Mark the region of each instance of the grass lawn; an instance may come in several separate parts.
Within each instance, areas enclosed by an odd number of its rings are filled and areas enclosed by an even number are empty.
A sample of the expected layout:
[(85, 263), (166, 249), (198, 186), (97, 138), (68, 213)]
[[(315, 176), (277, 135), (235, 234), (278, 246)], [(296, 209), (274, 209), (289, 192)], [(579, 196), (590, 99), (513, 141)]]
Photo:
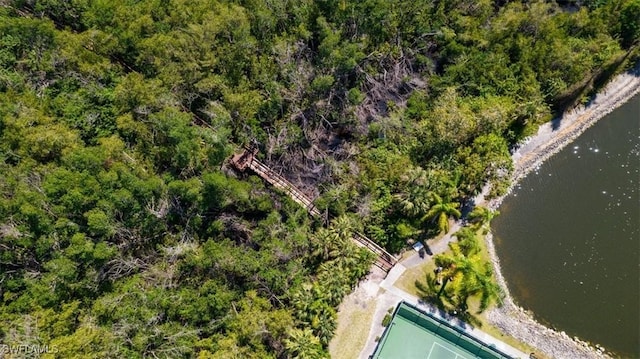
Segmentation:
[(406, 292), (419, 297), (420, 295), (415, 285), (416, 280), (421, 281), (425, 281), (426, 274), (430, 272), (432, 273), (435, 268), (434, 260), (425, 261), (424, 264), (419, 266), (407, 269), (397, 281), (392, 285), (403, 290)]
[(338, 324), (335, 335), (329, 345), (329, 350), (331, 358), (346, 359), (358, 358), (360, 353), (366, 345), (376, 307), (375, 297), (366, 302), (366, 307), (364, 308), (362, 303), (353, 298), (350, 298), (340, 305), (338, 319)]

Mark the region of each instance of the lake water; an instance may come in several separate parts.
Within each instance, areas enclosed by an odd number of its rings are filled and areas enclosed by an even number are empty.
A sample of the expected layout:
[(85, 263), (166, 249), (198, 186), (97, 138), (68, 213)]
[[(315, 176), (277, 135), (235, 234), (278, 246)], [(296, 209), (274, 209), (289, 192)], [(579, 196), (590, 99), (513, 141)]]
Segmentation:
[(640, 359), (640, 97), (637, 96), (598, 122), (560, 152), (548, 160), (535, 172), (529, 174), (504, 201), (499, 209), (501, 213), (492, 223), (496, 248), (508, 286), (517, 304), (533, 312), (536, 319), (542, 323), (595, 344), (600, 344), (617, 356)]

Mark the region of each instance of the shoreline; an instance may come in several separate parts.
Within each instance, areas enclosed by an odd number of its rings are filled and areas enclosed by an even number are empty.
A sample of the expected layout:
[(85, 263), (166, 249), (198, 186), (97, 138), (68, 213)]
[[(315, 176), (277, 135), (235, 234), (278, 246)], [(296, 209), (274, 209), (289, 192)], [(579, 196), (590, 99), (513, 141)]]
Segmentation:
[[(486, 202), (484, 196), (491, 190), (487, 185), (475, 199), (476, 204), (496, 209), (519, 181), (543, 162), (575, 139), (585, 130), (640, 91), (640, 62), (633, 74), (627, 73), (614, 77), (601, 93), (595, 96), (588, 107), (583, 106), (570, 111), (557, 120), (541, 125), (538, 134), (527, 139), (512, 156), (515, 167), (510, 186), (505, 196)], [(485, 241), (498, 283), (505, 291), (506, 296), (502, 307), (490, 309), (485, 312), (488, 323), (509, 336), (531, 347), (537, 354), (550, 358), (610, 358), (603, 348), (547, 327), (536, 321), (531, 313), (518, 306), (512, 298), (501, 271), (499, 259), (496, 254), (491, 232), (489, 232)], [(360, 348), (358, 358), (368, 358), (373, 351), (377, 342), (375, 338), (384, 331), (381, 322), (389, 307), (395, 306), (402, 298), (403, 290), (394, 286), (396, 281), (407, 268), (413, 268), (416, 264), (411, 260), (418, 257), (418, 253), (413, 253), (393, 269), (397, 272), (388, 279), (385, 274), (374, 269), (340, 305), (338, 313), (338, 332), (342, 338), (345, 332), (353, 330), (353, 323), (348, 323), (355, 316), (361, 320), (366, 316), (365, 323), (357, 328), (362, 335), (346, 340), (364, 341), (364, 347)], [(345, 344), (344, 340), (338, 340), (336, 335), (330, 343), (330, 353), (339, 358), (353, 357), (354, 351), (345, 357), (341, 352)], [(434, 254), (446, 250), (446, 240), (438, 251), (433, 246)], [(529, 357), (526, 353), (515, 356), (524, 359)], [(559, 124), (554, 132), (551, 126)], [(419, 260), (417, 265), (423, 262)]]
[[(586, 105), (581, 105), (567, 112), (560, 117), (541, 125), (536, 134), (525, 139), (512, 155), (514, 167), (510, 185), (505, 195), (488, 201), (487, 207), (495, 210), (499, 207), (505, 197), (509, 195), (516, 184), (523, 178), (536, 169), (545, 161), (568, 145), (598, 121), (640, 93), (640, 61), (634, 69), (616, 76)], [(488, 189), (484, 188), (482, 195), (488, 193)], [(557, 125), (557, 129), (552, 128)]]
[[(496, 210), (520, 180), (536, 169), (545, 161), (579, 137), (583, 132), (608, 114), (640, 93), (640, 62), (633, 69), (615, 77), (585, 106), (580, 106), (547, 123), (540, 126), (537, 133), (525, 140), (512, 155), (514, 166), (510, 186), (505, 195), (491, 200), (485, 205), (491, 209)], [(611, 358), (607, 351), (597, 344), (592, 344), (545, 326), (534, 319), (533, 315), (520, 307), (514, 302), (502, 273), (499, 259), (496, 253), (493, 241), (493, 236), (490, 231), (486, 237), (487, 248), (494, 268), (496, 279), (505, 292), (504, 306), (488, 311), (487, 318), (492, 324), (506, 334), (530, 345), (546, 356), (557, 358)], [(483, 194), (489, 191), (485, 188), (479, 202), (483, 202)]]

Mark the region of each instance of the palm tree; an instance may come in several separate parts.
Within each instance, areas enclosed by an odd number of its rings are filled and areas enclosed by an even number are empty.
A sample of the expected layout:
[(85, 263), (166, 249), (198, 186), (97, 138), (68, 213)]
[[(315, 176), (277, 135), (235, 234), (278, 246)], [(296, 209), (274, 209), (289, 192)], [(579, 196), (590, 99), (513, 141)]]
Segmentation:
[(460, 255), (456, 255), (454, 252), (454, 255), (440, 255), (435, 258), (435, 263), (440, 270), (440, 273), (438, 274), (442, 280), (441, 285), (436, 295), (439, 299), (442, 296), (448, 283), (456, 278), (461, 272), (466, 266), (460, 265), (465, 258)]
[(337, 306), (350, 291), (349, 280), (349, 268), (345, 268), (341, 263), (336, 263), (335, 261), (324, 263), (329, 265), (324, 268), (321, 267), (318, 279), (319, 292), (324, 300), (328, 302), (330, 305)]
[(483, 275), (482, 285), (480, 288), (481, 299), (480, 303), (479, 312), (483, 312), (490, 304), (491, 302), (495, 302), (498, 306), (502, 306), (504, 300), (505, 294), (503, 290), (493, 278), (493, 272), (490, 264), (486, 263), (487, 267)]
[(329, 228), (320, 228), (312, 237), (312, 256), (319, 258), (323, 262), (336, 258), (342, 255), (345, 247), (346, 247), (353, 233), (355, 225), (353, 220), (347, 216), (342, 215), (331, 222)]
[(312, 236), (312, 256), (319, 258), (322, 263), (340, 256), (346, 240), (344, 236), (335, 230), (331, 229), (321, 228)]
[(429, 208), (428, 193), (425, 188), (415, 187), (410, 187), (407, 191), (394, 195), (394, 199), (398, 202), (401, 212), (405, 215), (409, 217), (415, 218), (427, 212)]
[[(479, 312), (483, 311), (491, 302), (502, 303), (503, 294), (502, 290), (493, 280), (493, 271), (489, 262), (484, 262), (480, 256), (475, 255), (465, 256), (458, 244), (450, 243), (451, 254), (442, 254), (435, 257), (435, 264), (441, 269), (439, 275), (442, 281), (435, 295), (437, 280), (433, 281), (428, 276), (426, 285), (419, 285), (417, 288), (426, 293), (432, 293), (428, 298), (434, 301), (441, 306), (444, 306), (443, 296), (457, 309), (462, 312), (466, 312), (468, 307), (467, 302), (468, 298), (476, 295), (480, 295), (480, 305)], [(448, 283), (452, 283), (453, 290), (446, 290)]]
[[(357, 278), (358, 280), (362, 278), (369, 273), (371, 265), (373, 264), (377, 256), (372, 252), (363, 248), (355, 248), (355, 253), (347, 258), (354, 264), (349, 265), (351, 278)], [(345, 260), (346, 264), (350, 264), (348, 260)], [(352, 248), (356, 246), (353, 244)]]
[(310, 328), (303, 329), (293, 328), (289, 333), (289, 338), (284, 340), (285, 347), (287, 352), (291, 358), (306, 359), (313, 359), (322, 358), (322, 347), (319, 338), (314, 335)]
[(447, 287), (448, 283), (455, 280), (463, 267), (457, 265), (458, 256), (449, 254), (442, 254), (435, 257), (435, 262), (436, 266), (435, 275), (428, 272), (425, 282), (418, 281), (414, 282), (421, 294), (422, 299), (430, 302), (443, 309), (445, 308), (445, 301), (450, 302), (455, 293)]
[(448, 232), (449, 228), (449, 217), (459, 218), (461, 215), (460, 211), (457, 208), (459, 204), (455, 202), (442, 201), (444, 200), (441, 197), (434, 193), (431, 194), (433, 204), (428, 212), (422, 217), (422, 221), (430, 220), (435, 221), (438, 225), (440, 232)]
[(464, 281), (460, 283), (457, 293), (459, 305), (465, 312), (467, 307), (467, 299), (471, 296), (480, 295), (480, 305), (478, 313), (483, 312), (492, 301), (501, 306), (504, 295), (502, 289), (493, 279), (493, 272), (490, 262), (482, 262), (478, 256), (474, 256), (469, 261), (465, 273)]
[(476, 206), (469, 214), (469, 220), (477, 226), (484, 229), (488, 229), (489, 226), (492, 219), (499, 215), (499, 211), (490, 209), (482, 206)]
[(414, 218), (422, 215), (427, 212), (429, 208), (428, 189), (428, 173), (423, 169), (418, 167), (408, 170), (406, 174), (401, 177), (407, 190), (394, 195), (394, 199), (398, 202), (401, 212), (406, 215)]
[(292, 294), (291, 302), (294, 309), (294, 313), (299, 320), (304, 323), (307, 324), (311, 323), (313, 313), (311, 312), (310, 308), (312, 304), (315, 300), (317, 296), (317, 289), (313, 284), (309, 283), (305, 283)]
[(351, 218), (345, 215), (343, 215), (335, 219), (334, 219), (328, 229), (330, 234), (335, 237), (334, 240), (339, 243), (348, 241), (351, 237), (354, 230), (355, 224)]
[(437, 297), (438, 287), (438, 282), (436, 276), (430, 273), (426, 274), (426, 281), (424, 282), (417, 280), (415, 281), (415, 285), (421, 294), (421, 299), (426, 300), (432, 302), (442, 308), (442, 303), (439, 297)]
[(458, 241), (457, 245), (463, 255), (468, 256), (474, 255), (480, 251), (480, 247), (478, 239), (476, 234), (471, 228), (467, 227), (463, 227), (454, 234)]
[(319, 300), (311, 304), (310, 308), (314, 315), (311, 323), (311, 327), (323, 345), (327, 345), (333, 336), (337, 326), (337, 316), (335, 311), (329, 304), (322, 300)]

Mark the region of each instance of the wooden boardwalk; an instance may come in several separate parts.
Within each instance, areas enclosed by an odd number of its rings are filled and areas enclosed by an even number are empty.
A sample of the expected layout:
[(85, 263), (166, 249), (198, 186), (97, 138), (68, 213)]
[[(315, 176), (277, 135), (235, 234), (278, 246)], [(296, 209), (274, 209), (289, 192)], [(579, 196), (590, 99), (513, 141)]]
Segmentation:
[(377, 256), (376, 261), (374, 264), (386, 272), (387, 272), (398, 262), (397, 258), (389, 253), (380, 246), (363, 235), (357, 232), (352, 235), (352, 241), (357, 245), (365, 248), (372, 252)]
[(317, 209), (312, 200), (300, 191), (291, 183), (283, 177), (272, 170), (267, 166), (255, 158), (257, 150), (245, 149), (242, 153), (234, 155), (231, 160), (231, 164), (239, 170), (244, 171), (248, 168), (273, 186), (287, 193), (294, 201), (304, 207), (313, 217), (320, 217), (322, 216), (321, 212)]
[[(322, 219), (325, 223), (327, 220), (313, 203), (313, 200), (303, 193), (290, 182), (280, 175), (276, 173), (267, 166), (255, 158), (258, 149), (245, 148), (242, 152), (234, 155), (230, 161), (233, 166), (240, 171), (244, 171), (249, 169), (275, 187), (283, 191), (304, 208), (314, 217)], [(397, 263), (397, 259), (380, 246), (363, 235), (359, 233), (355, 233), (351, 238), (354, 243), (359, 246), (367, 249), (377, 256), (375, 265), (387, 272)]]

